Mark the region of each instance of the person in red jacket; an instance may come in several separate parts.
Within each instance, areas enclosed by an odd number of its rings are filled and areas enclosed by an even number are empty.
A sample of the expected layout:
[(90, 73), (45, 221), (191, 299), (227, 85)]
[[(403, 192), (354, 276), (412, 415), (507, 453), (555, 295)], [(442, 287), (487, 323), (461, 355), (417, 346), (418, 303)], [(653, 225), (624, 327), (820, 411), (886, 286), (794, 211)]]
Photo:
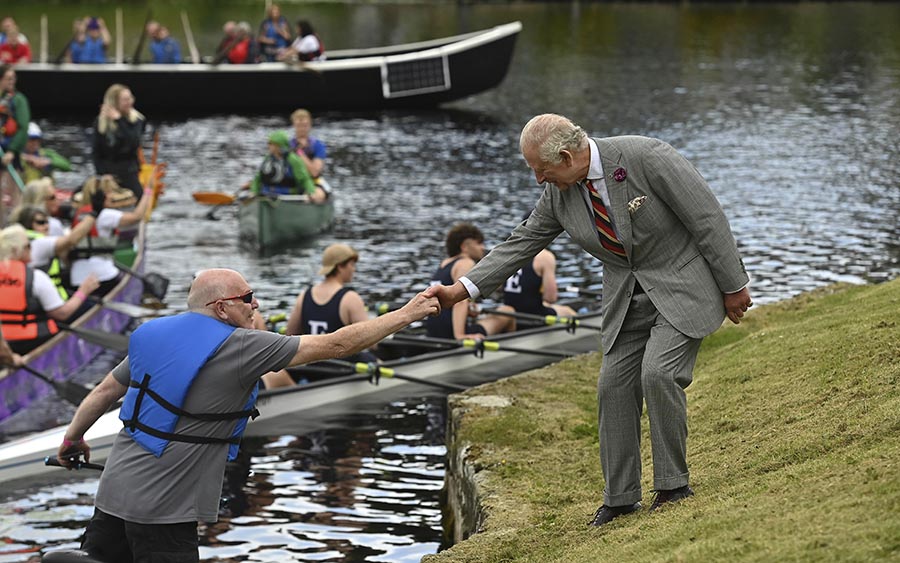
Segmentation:
[(29, 63), (32, 59), (32, 54), (31, 49), (28, 43), (20, 41), (20, 35), (17, 26), (12, 25), (7, 36), (6, 42), (0, 45), (0, 63), (7, 63), (11, 64), (22, 63)]

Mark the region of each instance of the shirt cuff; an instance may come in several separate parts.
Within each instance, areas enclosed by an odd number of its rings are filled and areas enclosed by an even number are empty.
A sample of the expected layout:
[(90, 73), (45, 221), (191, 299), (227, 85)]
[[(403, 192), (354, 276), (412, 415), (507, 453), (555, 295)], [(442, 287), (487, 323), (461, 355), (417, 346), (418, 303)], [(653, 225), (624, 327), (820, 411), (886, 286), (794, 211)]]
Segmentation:
[(750, 285), (748, 284), (746, 284), (737, 290), (729, 292), (724, 292), (729, 295), (738, 293), (742, 291)]
[(467, 291), (471, 299), (477, 299), (480, 295), (480, 291), (474, 283), (466, 277), (463, 276), (458, 279), (463, 285)]

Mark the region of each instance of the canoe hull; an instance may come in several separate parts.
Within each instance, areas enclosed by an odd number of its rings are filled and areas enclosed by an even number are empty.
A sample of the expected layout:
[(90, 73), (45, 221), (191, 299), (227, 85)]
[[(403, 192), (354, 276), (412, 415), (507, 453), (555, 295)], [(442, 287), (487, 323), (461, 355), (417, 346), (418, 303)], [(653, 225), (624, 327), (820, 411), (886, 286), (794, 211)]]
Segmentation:
[[(313, 383), (264, 391), (260, 394), (257, 405), (262, 415), (249, 423), (245, 435), (268, 436), (284, 434), (296, 435), (329, 425), (329, 418), (342, 413), (382, 408), (385, 403), (405, 397), (447, 393), (441, 389), (396, 378), (381, 377), (376, 386), (364, 375), (345, 375)], [(437, 383), (452, 383), (471, 386), (549, 364), (561, 358), (504, 351), (485, 352), (482, 358), (467, 350), (456, 349), (435, 352), (382, 364), (395, 369), (397, 373)], [(581, 326), (573, 334), (558, 326), (534, 329), (497, 337), (502, 346), (541, 351), (552, 350), (573, 355), (598, 350), (600, 317), (596, 314), (582, 317)], [(54, 455), (65, 432), (65, 426), (0, 445), (0, 482), (32, 477), (58, 470), (43, 465), (44, 456)], [(91, 461), (98, 462), (107, 458), (116, 434), (123, 428), (116, 409), (102, 416), (84, 437), (92, 447)], [(305, 415), (298, 421), (297, 412)]]
[[(17, 66), (19, 88), (27, 92), (31, 107), (37, 110), (93, 111), (111, 83), (126, 83), (135, 94), (141, 111), (177, 111), (197, 113), (290, 111), (299, 107), (315, 110), (354, 110), (427, 108), (460, 99), (496, 87), (507, 74), (521, 23), (514, 22), (446, 43), (436, 41), (408, 47), (362, 50), (343, 56), (337, 51), (326, 61), (294, 65), (282, 63), (264, 63), (249, 65), (182, 64), (178, 65), (130, 64), (81, 65), (36, 63)], [(57, 95), (63, 89), (66, 96)]]
[(242, 240), (261, 247), (270, 247), (307, 240), (330, 229), (334, 221), (334, 204), (332, 199), (320, 204), (309, 203), (304, 199), (288, 196), (275, 199), (271, 198), (258, 197), (242, 202), (238, 211), (240, 236)]

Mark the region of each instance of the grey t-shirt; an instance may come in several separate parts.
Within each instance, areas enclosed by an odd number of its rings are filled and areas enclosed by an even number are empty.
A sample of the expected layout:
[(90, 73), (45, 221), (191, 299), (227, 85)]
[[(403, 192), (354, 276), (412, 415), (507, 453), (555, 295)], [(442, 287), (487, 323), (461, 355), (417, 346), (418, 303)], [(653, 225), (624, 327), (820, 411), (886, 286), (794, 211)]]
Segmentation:
[[(228, 449), (228, 444), (195, 444), (171, 441), (158, 459), (135, 442), (123, 428), (116, 437), (98, 488), (95, 505), (105, 512), (131, 522), (146, 524), (166, 524), (193, 521), (216, 522)], [(217, 352), (201, 369), (186, 397), (183, 409), (193, 413), (243, 411), (254, 385), (263, 374), (285, 368), (299, 347), (298, 337), (288, 337), (270, 332), (237, 328), (223, 343)], [(230, 436), (237, 421), (202, 422), (189, 418), (180, 418), (175, 433), (225, 437)], [(127, 356), (113, 371), (115, 379), (126, 386), (131, 379)]]

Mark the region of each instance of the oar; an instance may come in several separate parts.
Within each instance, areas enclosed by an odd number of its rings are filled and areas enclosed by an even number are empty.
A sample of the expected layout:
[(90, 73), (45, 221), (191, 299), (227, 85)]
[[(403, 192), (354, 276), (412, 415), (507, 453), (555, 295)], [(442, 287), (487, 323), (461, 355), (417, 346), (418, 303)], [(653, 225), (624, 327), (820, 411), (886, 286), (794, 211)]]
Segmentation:
[[(21, 191), (24, 192), (25, 188), (24, 183), (16, 170), (12, 162), (5, 168)], [(0, 149), (0, 158), (2, 158), (5, 153), (1, 146)]]
[(434, 381), (413, 376), (397, 373), (394, 369), (377, 365), (378, 364), (360, 362), (354, 363), (338, 360), (326, 360), (317, 363), (349, 368), (353, 369), (356, 373), (369, 375), (371, 382), (377, 385), (381, 377), (398, 379), (435, 387), (450, 391), (458, 392), (468, 390), (464, 386)]
[(568, 286), (564, 288), (566, 292), (573, 292), (577, 294), (582, 295), (590, 296), (600, 298), (602, 297), (602, 291), (591, 290), (587, 289), (580, 288), (576, 286)]
[(67, 381), (58, 381), (26, 364), (22, 364), (18, 366), (8, 365), (11, 369), (21, 369), (49, 384), (61, 398), (77, 407), (90, 392), (90, 390), (80, 385)]
[(69, 331), (86, 341), (117, 351), (128, 351), (128, 337), (123, 335), (92, 329), (81, 327), (76, 327), (57, 321), (56, 324), (60, 329)]
[(545, 356), (561, 358), (566, 358), (572, 355), (568, 353), (507, 346), (495, 341), (470, 339), (457, 340), (428, 337), (420, 337), (397, 334), (392, 339), (404, 342), (428, 344), (445, 346), (449, 344), (453, 344), (460, 345), (465, 348), (471, 348), (477, 356), (482, 357), (484, 351), (502, 351)]
[(124, 272), (140, 280), (144, 283), (145, 289), (152, 295), (161, 301), (164, 299), (169, 285), (169, 279), (161, 275), (154, 273), (141, 274), (116, 262), (115, 267)]
[(570, 317), (551, 315), (538, 315), (525, 313), (513, 312), (496, 309), (486, 309), (482, 311), (487, 314), (510, 317), (523, 320), (527, 320), (539, 322), (549, 326), (558, 325), (564, 325), (569, 332), (574, 332), (576, 327), (582, 326), (599, 331), (600, 327), (585, 325), (581, 325), (580, 320), (574, 317)]
[[(75, 459), (73, 458), (74, 464), (72, 468), (76, 470), (85, 469), (97, 470), (102, 472), (104, 469), (104, 465), (86, 462), (79, 459)], [(55, 456), (45, 456), (44, 460), (45, 466), (64, 467)]]
[(140, 64), (140, 59), (141, 53), (145, 43), (147, 35), (147, 24), (151, 21), (152, 17), (152, 10), (148, 10), (146, 18), (144, 22), (139, 40), (132, 59), (132, 64)]
[(228, 194), (221, 192), (202, 191), (198, 192), (193, 192), (192, 195), (193, 199), (199, 203), (206, 205), (215, 205), (213, 206), (228, 205), (237, 201), (237, 195)]
[(160, 315), (159, 310), (130, 303), (104, 300), (100, 298), (89, 296), (89, 301), (99, 305), (104, 308), (123, 314), (132, 318), (140, 318), (155, 317)]

